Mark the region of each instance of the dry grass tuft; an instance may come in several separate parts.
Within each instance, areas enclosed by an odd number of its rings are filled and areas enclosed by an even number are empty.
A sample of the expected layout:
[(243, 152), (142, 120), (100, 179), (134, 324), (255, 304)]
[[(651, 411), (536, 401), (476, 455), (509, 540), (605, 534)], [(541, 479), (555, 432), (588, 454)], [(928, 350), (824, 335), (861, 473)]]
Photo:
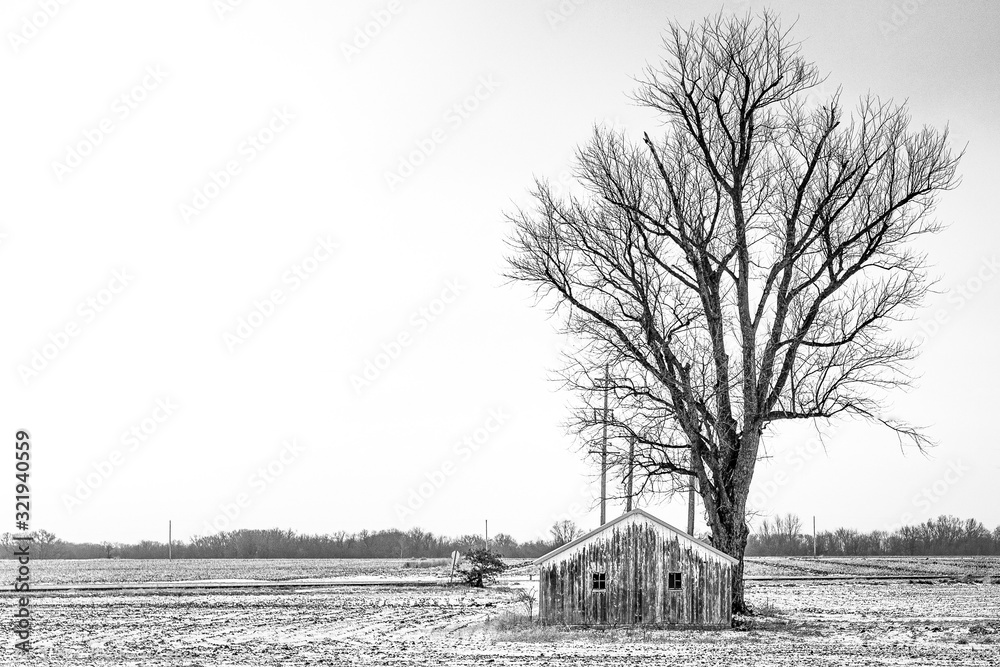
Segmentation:
[(783, 614), (782, 609), (778, 608), (768, 597), (763, 604), (753, 608), (754, 615), (760, 617), (766, 617), (771, 618), (780, 616)]
[(450, 566), (452, 560), (445, 558), (420, 558), (422, 559), (407, 561), (402, 564), (402, 567), (406, 569), (421, 568), (432, 568)]

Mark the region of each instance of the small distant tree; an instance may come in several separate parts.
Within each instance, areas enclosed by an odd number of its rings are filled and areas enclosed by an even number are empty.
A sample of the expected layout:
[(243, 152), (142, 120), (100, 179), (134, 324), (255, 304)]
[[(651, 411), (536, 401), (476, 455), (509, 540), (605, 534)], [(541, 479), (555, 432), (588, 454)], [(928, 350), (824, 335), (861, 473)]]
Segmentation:
[(471, 534), (467, 534), (456, 538), (455, 543), (456, 546), (459, 550), (464, 552), (473, 550), (480, 548), (484, 545), (484, 540), (481, 535)]
[(507, 557), (513, 556), (518, 546), (516, 540), (511, 536), (505, 533), (498, 533), (491, 539), (490, 544), (491, 548), (496, 552)]
[(469, 550), (464, 557), (469, 566), (459, 570), (468, 585), (482, 589), (486, 584), (494, 583), (497, 579), (508, 567), (497, 553), (482, 548)]
[(52, 533), (43, 529), (29, 533), (33, 536), (32, 549), (32, 556), (39, 559), (60, 558), (63, 554), (64, 543)]
[(553, 538), (553, 547), (559, 547), (572, 541), (583, 534), (582, 530), (578, 528), (574, 522), (570, 520), (562, 520), (554, 523), (550, 531)]
[(782, 535), (788, 544), (794, 544), (799, 538), (801, 532), (802, 524), (801, 519), (796, 515), (789, 513), (784, 517), (775, 517), (775, 524), (778, 533)]

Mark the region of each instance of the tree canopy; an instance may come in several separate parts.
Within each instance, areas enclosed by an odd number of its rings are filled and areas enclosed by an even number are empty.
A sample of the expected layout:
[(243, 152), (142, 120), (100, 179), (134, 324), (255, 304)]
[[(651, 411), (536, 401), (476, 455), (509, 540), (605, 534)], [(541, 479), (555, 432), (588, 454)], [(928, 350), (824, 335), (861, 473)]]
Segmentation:
[[(591, 403), (596, 387), (609, 385), (615, 399), (613, 434), (635, 439), (640, 491), (658, 482), (696, 477), (715, 545), (741, 560), (747, 539), (746, 503), (763, 433), (778, 421), (854, 416), (883, 425), (921, 445), (928, 441), (919, 428), (884, 413), (886, 392), (907, 384), (915, 346), (894, 334), (894, 323), (910, 315), (928, 290), (927, 261), (912, 242), (940, 229), (932, 215), (938, 194), (955, 186), (958, 157), (950, 151), (947, 130), (912, 128), (906, 106), (868, 94), (850, 112), (842, 103), (840, 90), (820, 102), (808, 95), (823, 79), (774, 15), (718, 15), (686, 28), (674, 22), (664, 40), (665, 57), (645, 70), (634, 99), (658, 114), (665, 128), (662, 135), (633, 138), (619, 130), (599, 126), (577, 153), (577, 192), (560, 198), (544, 179), (535, 182), (532, 206), (513, 210), (509, 277), (531, 286), (559, 317), (566, 333), (579, 343), (564, 377), (585, 398), (574, 425), (583, 433), (605, 419)], [(736, 572), (734, 606), (744, 612), (741, 568)], [(596, 378), (609, 368), (607, 384)]]

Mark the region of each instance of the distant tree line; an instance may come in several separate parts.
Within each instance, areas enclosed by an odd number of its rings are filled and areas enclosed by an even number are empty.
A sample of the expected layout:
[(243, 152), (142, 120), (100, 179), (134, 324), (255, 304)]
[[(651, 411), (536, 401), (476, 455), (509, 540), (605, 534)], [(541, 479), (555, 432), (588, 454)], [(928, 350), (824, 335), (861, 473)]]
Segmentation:
[[(462, 553), (487, 547), (484, 535), (465, 535), (449, 539), (414, 527), (406, 531), (395, 529), (349, 533), (344, 531), (315, 535), (277, 529), (241, 529), (204, 536), (196, 536), (185, 542), (176, 542), (171, 546), (172, 557), (184, 559), (211, 558), (425, 558), (446, 557), (456, 550)], [(62, 558), (66, 559), (111, 558), (140, 559), (165, 558), (168, 552), (167, 543), (145, 540), (134, 544), (112, 543), (74, 543), (61, 540), (47, 530), (33, 532), (32, 558)], [(551, 530), (552, 538), (521, 542), (504, 533), (489, 536), (489, 549), (502, 556), (512, 558), (535, 558), (578, 536), (581, 532), (572, 522), (560, 521)], [(7, 532), (0, 537), (0, 554), (10, 558), (15, 547), (12, 535)]]
[[(847, 528), (818, 532), (816, 536), (816, 551), (818, 555), (835, 556), (951, 556), (1000, 555), (1000, 526), (991, 531), (975, 519), (962, 520), (955, 517), (943, 515), (920, 524), (902, 526), (892, 531), (880, 530), (865, 532)], [(747, 556), (796, 556), (813, 555), (813, 538), (810, 530), (804, 529), (801, 519), (793, 513), (763, 521), (757, 530), (749, 536), (746, 552)]]
[[(213, 558), (444, 558), (456, 550), (463, 553), (486, 547), (484, 536), (472, 534), (449, 538), (414, 528), (406, 531), (395, 529), (324, 534), (307, 534), (277, 529), (243, 529), (196, 537), (172, 545), (172, 557), (184, 559)], [(933, 556), (1000, 555), (1000, 525), (992, 532), (974, 519), (962, 520), (948, 515), (920, 524), (903, 526), (893, 531), (864, 532), (847, 528), (818, 532), (817, 554), (829, 556)], [(145, 540), (134, 544), (112, 543), (74, 543), (61, 540), (47, 530), (32, 532), (31, 558), (62, 558), (67, 559), (100, 558), (151, 559), (167, 557), (167, 543)], [(789, 514), (764, 521), (748, 538), (747, 556), (804, 556), (813, 554), (812, 536), (798, 516)], [(550, 530), (551, 538), (520, 542), (503, 532), (489, 538), (490, 551), (509, 558), (535, 558), (580, 536), (583, 532), (571, 521), (558, 521)], [(10, 558), (15, 547), (11, 533), (4, 533), (0, 538), (0, 556)]]

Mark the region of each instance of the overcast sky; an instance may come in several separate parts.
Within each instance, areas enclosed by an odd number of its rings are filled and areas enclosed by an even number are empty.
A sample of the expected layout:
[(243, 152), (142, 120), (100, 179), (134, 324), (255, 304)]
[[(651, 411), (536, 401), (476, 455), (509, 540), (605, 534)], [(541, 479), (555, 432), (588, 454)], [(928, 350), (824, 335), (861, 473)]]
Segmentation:
[[(644, 64), (661, 57), (660, 36), (670, 18), (690, 22), (722, 6), (705, 2), (506, 0), (382, 0), (366, 2), (179, 0), (167, 3), (8, 1), (2, 9), (2, 65), (0, 309), (6, 315), (0, 348), (0, 431), (30, 430), (33, 440), (32, 525), (73, 541), (165, 539), (169, 519), (176, 538), (241, 527), (279, 527), (311, 532), (417, 526), (440, 533), (507, 532), (522, 540), (538, 537), (558, 517), (596, 526), (594, 469), (582, 462), (564, 428), (569, 399), (552, 379), (565, 341), (525, 288), (504, 284), (504, 211), (526, 201), (533, 174), (560, 181), (594, 122), (614, 123), (636, 136), (660, 131), (657, 119), (627, 98)], [(991, 2), (852, 1), (848, 2), (772, 2), (829, 80), (819, 94), (843, 83), (847, 99), (867, 91), (909, 101), (915, 124), (950, 125), (956, 146), (968, 145), (961, 188), (942, 199), (938, 216), (950, 226), (928, 246), (941, 289), (909, 331), (926, 339), (917, 389), (895, 398), (891, 413), (928, 425), (938, 445), (928, 457), (902, 452), (891, 434), (862, 423), (828, 425), (824, 451), (804, 425), (778, 430), (756, 475), (751, 503), (758, 511), (818, 515), (819, 526), (876, 529), (947, 513), (999, 525), (997, 406), (1000, 229), (996, 212), (999, 7)], [(651, 511), (683, 527), (683, 504), (662, 504)], [(759, 9), (757, 2), (734, 2), (727, 10)]]

